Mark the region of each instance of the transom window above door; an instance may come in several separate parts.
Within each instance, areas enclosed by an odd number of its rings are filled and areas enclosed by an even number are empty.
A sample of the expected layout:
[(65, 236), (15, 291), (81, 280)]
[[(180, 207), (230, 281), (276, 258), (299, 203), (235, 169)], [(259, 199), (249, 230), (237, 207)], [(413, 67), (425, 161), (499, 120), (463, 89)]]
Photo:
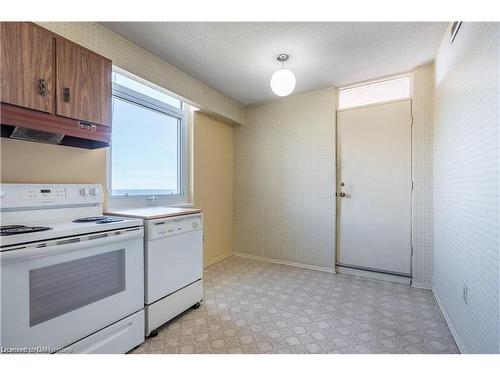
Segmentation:
[(380, 103), (409, 98), (411, 94), (410, 87), (411, 82), (410, 75), (403, 75), (401, 76), (359, 84), (339, 89), (338, 94), (338, 110)]

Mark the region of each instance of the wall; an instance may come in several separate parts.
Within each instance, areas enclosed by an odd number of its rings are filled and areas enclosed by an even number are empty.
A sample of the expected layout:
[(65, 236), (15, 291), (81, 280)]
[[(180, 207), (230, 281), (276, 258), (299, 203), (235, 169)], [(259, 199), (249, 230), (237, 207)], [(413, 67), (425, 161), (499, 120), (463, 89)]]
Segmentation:
[(335, 262), (335, 91), (330, 88), (289, 97), (246, 108), (244, 125), (234, 128), (234, 176), (235, 180), (234, 235), (233, 251), (255, 257), (269, 258), (333, 270)]
[[(500, 352), (499, 293), (499, 202), (499, 129), (500, 23), (463, 23), (452, 45), (447, 33), (436, 56), (435, 97), (434, 160), (434, 255), (433, 286), (435, 294), (442, 306), (456, 340), (462, 352), (483, 353)], [(462, 298), (464, 284), (468, 286), (468, 305)]]
[(412, 114), (413, 118), (412, 137), (412, 151), (413, 155), (412, 170), (414, 184), (413, 199), (412, 232), (413, 255), (412, 262), (413, 286), (431, 289), (432, 285), (433, 250), (432, 245), (433, 237), (432, 196), (433, 156), (432, 152), (433, 142), (434, 64), (432, 63), (415, 68), (412, 73)]
[(0, 142), (1, 158), (1, 182), (18, 183), (98, 183), (106, 187), (106, 149), (86, 150), (76, 148), (59, 146), (2, 138)]
[(115, 65), (168, 90), (200, 108), (217, 114), (237, 123), (241, 123), (243, 118), (243, 106), (181, 71), (158, 57), (150, 53), (113, 32), (103, 26), (93, 22), (39, 22), (40, 25), (60, 35), (100, 54), (111, 59)]
[(194, 203), (195, 207), (203, 209), (204, 215), (204, 266), (214, 263), (232, 254), (233, 208), (233, 130), (232, 126), (195, 111), (194, 124), (194, 169), (193, 182)]

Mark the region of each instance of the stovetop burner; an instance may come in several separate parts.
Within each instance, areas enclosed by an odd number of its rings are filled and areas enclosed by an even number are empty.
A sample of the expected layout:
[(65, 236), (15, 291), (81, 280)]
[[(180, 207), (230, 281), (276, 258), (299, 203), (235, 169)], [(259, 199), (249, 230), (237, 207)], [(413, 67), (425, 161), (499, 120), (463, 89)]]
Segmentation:
[(5, 236), (19, 234), (36, 232), (49, 230), (53, 228), (48, 227), (36, 226), (31, 227), (23, 225), (7, 225), (5, 226), (1, 226), (0, 229), (0, 236)]
[(73, 221), (75, 223), (82, 223), (91, 222), (95, 222), (99, 220), (105, 219), (107, 217), (103, 216), (96, 216), (92, 217), (89, 217), (79, 218)]
[(97, 224), (103, 224), (108, 223), (119, 222), (125, 220), (122, 218), (106, 216), (96, 216), (94, 217), (90, 217), (80, 218), (73, 221), (75, 223), (81, 223), (94, 222)]

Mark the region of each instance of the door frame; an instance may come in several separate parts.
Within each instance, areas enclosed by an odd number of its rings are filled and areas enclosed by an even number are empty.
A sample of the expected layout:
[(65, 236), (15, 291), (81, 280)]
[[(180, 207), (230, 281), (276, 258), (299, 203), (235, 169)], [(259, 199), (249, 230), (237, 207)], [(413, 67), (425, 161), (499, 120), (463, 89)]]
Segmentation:
[[(336, 202), (335, 207), (336, 211), (335, 218), (335, 268), (337, 272), (358, 276), (370, 277), (382, 280), (406, 283), (411, 285), (413, 280), (413, 258), (414, 254), (413, 239), (414, 213), (414, 138), (413, 95), (413, 72), (406, 72), (377, 79), (336, 88), (335, 103), (335, 200)], [(339, 199), (337, 190), (339, 185), (339, 171), (340, 167), (339, 158), (339, 139), (338, 135), (339, 123), (339, 118), (338, 113), (340, 112), (370, 107), (405, 101), (410, 100), (411, 131), (410, 132), (410, 164), (411, 186), (410, 213), (410, 272), (409, 276), (391, 272), (372, 269), (359, 266), (347, 266), (338, 263), (339, 239)], [(338, 109), (338, 104), (339, 90), (351, 87), (361, 86), (367, 84), (384, 81), (401, 75), (408, 75), (410, 78), (410, 94), (409, 98), (399, 99), (374, 103), (342, 109)]]

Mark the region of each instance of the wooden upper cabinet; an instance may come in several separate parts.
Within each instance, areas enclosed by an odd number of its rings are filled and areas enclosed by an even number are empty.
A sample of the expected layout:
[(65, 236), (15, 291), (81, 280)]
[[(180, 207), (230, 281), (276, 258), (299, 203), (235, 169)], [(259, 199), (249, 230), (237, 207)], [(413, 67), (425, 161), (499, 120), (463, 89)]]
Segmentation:
[(56, 38), (56, 114), (62, 116), (107, 126), (111, 126), (111, 79), (112, 65), (111, 61), (67, 40)]
[(57, 134), (58, 144), (76, 147), (91, 148), (107, 147), (110, 141), (111, 131), (111, 83), (112, 61), (35, 24), (27, 22), (0, 22), (0, 120), (2, 137), (19, 137), (17, 128), (30, 129), (34, 130), (24, 139), (40, 141), (41, 134), (35, 131)]
[(54, 74), (53, 69), (54, 47), (54, 38), (52, 34), (30, 23), (18, 22), (1, 22), (0, 27), (1, 40), (0, 53), (0, 97), (2, 102), (50, 113), (54, 112)]

